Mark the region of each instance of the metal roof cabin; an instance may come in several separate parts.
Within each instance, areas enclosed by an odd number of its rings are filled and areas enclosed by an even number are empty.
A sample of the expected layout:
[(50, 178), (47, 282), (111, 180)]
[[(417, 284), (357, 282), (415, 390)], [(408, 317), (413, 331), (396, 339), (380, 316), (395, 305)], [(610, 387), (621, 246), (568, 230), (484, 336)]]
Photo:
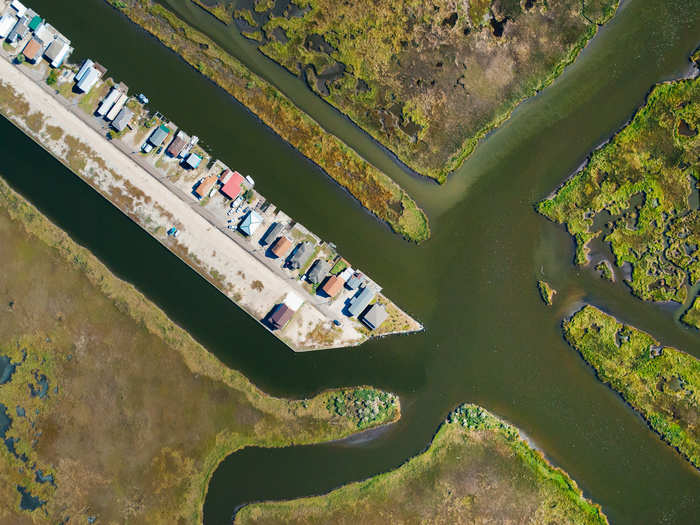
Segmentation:
[(336, 275), (330, 275), (325, 281), (320, 290), (330, 297), (334, 297), (342, 290), (344, 283), (343, 279)]
[(281, 258), (285, 257), (289, 251), (292, 247), (292, 242), (286, 236), (281, 236), (273, 244), (270, 249), (271, 253), (275, 255), (276, 257)]
[(20, 20), (14, 27), (10, 33), (7, 39), (10, 43), (14, 43), (22, 39), (26, 36), (29, 31), (28, 25), (25, 20)]
[(19, 19), (11, 13), (5, 13), (0, 19), (0, 38), (5, 38), (17, 24)]
[(211, 175), (204, 178), (199, 182), (195, 191), (196, 194), (200, 199), (205, 197), (210, 191), (213, 187), (217, 180), (216, 175)]
[(317, 259), (313, 264), (307, 274), (307, 280), (313, 284), (318, 284), (325, 278), (329, 271), (331, 266), (329, 262), (321, 259)]
[(82, 79), (77, 83), (76, 88), (86, 93), (90, 91), (94, 86), (97, 82), (101, 76), (100, 72), (96, 69), (92, 68), (82, 77)]
[(388, 314), (383, 304), (376, 303), (370, 307), (361, 318), (361, 322), (367, 326), (370, 330), (374, 330), (380, 327), (388, 317)]
[(44, 24), (44, 20), (37, 14), (33, 16), (29, 22), (28, 26), (31, 31), (36, 31)]
[(104, 98), (97, 110), (96, 113), (99, 116), (103, 116), (111, 109), (114, 104), (120, 97), (121, 93), (115, 85), (111, 90), (109, 94)]
[(34, 37), (26, 44), (22, 52), (25, 57), (27, 61), (34, 63), (41, 55), (43, 51), (44, 45), (43, 41), (42, 41), (36, 37)]
[(81, 67), (74, 77), (74, 82), (79, 82), (91, 69), (94, 63), (91, 59), (86, 59), (83, 63)]
[(275, 240), (281, 235), (284, 229), (284, 225), (278, 222), (273, 224), (263, 236), (260, 241), (261, 245), (265, 245), (269, 244)]
[(120, 132), (127, 127), (132, 118), (134, 114), (132, 110), (128, 108), (123, 108), (114, 120), (112, 121), (111, 126), (118, 132)]
[(239, 225), (238, 229), (243, 233), (248, 236), (253, 235), (263, 221), (262, 217), (255, 211), (250, 211)]
[(10, 7), (16, 10), (19, 16), (23, 16), (27, 10), (27, 8), (18, 0), (12, 0)]
[(346, 283), (346, 287), (351, 290), (355, 290), (359, 288), (359, 287), (362, 282), (363, 275), (359, 272), (355, 272), (347, 281)]
[(69, 54), (71, 50), (70, 46), (70, 42), (59, 37), (52, 42), (47, 49), (44, 56), (49, 60), (51, 66), (55, 68), (60, 67), (65, 59)]
[(289, 259), (287, 264), (290, 269), (298, 269), (302, 267), (308, 260), (313, 250), (313, 245), (308, 241), (304, 241), (298, 245), (292, 255)]
[(268, 316), (268, 323), (273, 330), (277, 330), (282, 328), (290, 321), (293, 316), (295, 312), (285, 304), (277, 304), (273, 309)]
[(351, 299), (349, 304), (348, 311), (352, 317), (357, 316), (363, 312), (374, 298), (377, 293), (375, 289), (367, 285), (362, 291)]
[(160, 147), (165, 140), (170, 132), (170, 129), (164, 125), (160, 125), (150, 136), (148, 140), (154, 147)]
[(231, 176), (229, 179), (224, 185), (221, 190), (222, 193), (231, 199), (237, 198), (241, 191), (241, 186), (244, 180), (243, 176), (236, 171), (231, 174)]
[(187, 143), (188, 139), (184, 133), (180, 129), (175, 137), (168, 147), (166, 153), (173, 158), (177, 158), (183, 150)]
[(200, 164), (202, 160), (202, 157), (196, 154), (192, 153), (190, 153), (184, 163), (185, 167), (189, 169), (196, 169)]
[(108, 121), (112, 121), (117, 115), (125, 105), (128, 100), (128, 95), (125, 93), (120, 91), (121, 94), (110, 110), (108, 112), (104, 118)]

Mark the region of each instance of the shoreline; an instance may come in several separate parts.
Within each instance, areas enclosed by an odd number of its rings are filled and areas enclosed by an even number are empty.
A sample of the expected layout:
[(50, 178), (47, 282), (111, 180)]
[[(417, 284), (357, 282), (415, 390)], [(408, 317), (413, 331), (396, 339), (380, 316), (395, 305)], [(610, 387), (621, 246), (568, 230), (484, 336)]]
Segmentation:
[[(129, 156), (114, 138), (112, 144), (98, 134), (87, 113), (81, 114), (82, 109), (69, 107), (57, 99), (53, 89), (38, 83), (22, 68), (39, 66), (15, 65), (0, 59), (3, 86), (5, 102), (2, 113), (12, 123), (134, 221), (172, 252), (254, 318), (294, 351), (355, 346), (371, 338), (349, 323), (333, 333), (334, 339), (318, 344), (307, 338), (312, 329), (330, 323), (322, 305), (305, 301), (295, 316), (307, 326), (305, 334), (292, 333), (292, 323), (279, 332), (270, 330), (261, 320), (281, 297), (304, 292), (300, 287), (276, 274), (235, 242), (226, 233), (168, 188), (166, 182), (146, 171), (140, 159)], [(182, 235), (176, 240), (153, 228), (152, 224), (174, 224), (183, 227)], [(53, 141), (44, 130), (53, 127), (62, 129), (62, 138)], [(27, 123), (30, 116), (40, 115), (40, 126), (35, 130)], [(261, 285), (257, 291), (244, 286), (246, 273), (251, 281)], [(24, 107), (24, 116), (14, 109)]]
[[(201, 523), (204, 503), (211, 477), (219, 464), (231, 454), (247, 446), (277, 448), (301, 444), (325, 443), (349, 437), (357, 433), (357, 425), (351, 417), (337, 419), (325, 406), (332, 396), (366, 389), (382, 393), (370, 386), (344, 387), (324, 390), (303, 399), (288, 399), (267, 394), (253, 383), (241, 372), (226, 366), (131, 284), (117, 277), (88, 249), (76, 243), (68, 234), (53, 223), (16, 191), (0, 176), (0, 209), (29, 236), (56, 253), (57, 260), (82, 274), (96, 290), (148, 333), (160, 339), (176, 354), (181, 357), (185, 365), (193, 374), (219, 381), (232, 390), (239, 391), (252, 406), (266, 413), (277, 416), (281, 421), (293, 423), (298, 417), (307, 417), (310, 412), (322, 426), (300, 434), (278, 430), (262, 434), (256, 439), (245, 433), (222, 430), (217, 436), (217, 443), (201, 459), (204, 468), (195, 472), (190, 489), (198, 495), (191, 509)], [(399, 397), (394, 395), (395, 409), (390, 419), (377, 421), (376, 428), (396, 422), (401, 416), (401, 406)], [(60, 467), (53, 473), (59, 478), (62, 471)]]
[(251, 71), (237, 59), (220, 48), (214, 41), (161, 5), (148, 0), (139, 0), (119, 7), (109, 0), (104, 0), (114, 9), (120, 12), (132, 23), (155, 38), (191, 67), (232, 96), (266, 126), (348, 192), (367, 210), (407, 240), (419, 243), (429, 240), (431, 233), (427, 215), (401, 186), (337, 137), (323, 128), (309, 115), (301, 110), (274, 86)]

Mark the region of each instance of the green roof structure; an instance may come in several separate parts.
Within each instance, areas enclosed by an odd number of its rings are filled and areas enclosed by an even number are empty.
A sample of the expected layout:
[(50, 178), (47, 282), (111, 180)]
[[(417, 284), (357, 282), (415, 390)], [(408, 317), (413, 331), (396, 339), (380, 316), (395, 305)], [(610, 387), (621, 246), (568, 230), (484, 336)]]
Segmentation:
[(35, 31), (43, 24), (44, 20), (38, 15), (37, 15), (33, 17), (28, 26), (31, 31)]

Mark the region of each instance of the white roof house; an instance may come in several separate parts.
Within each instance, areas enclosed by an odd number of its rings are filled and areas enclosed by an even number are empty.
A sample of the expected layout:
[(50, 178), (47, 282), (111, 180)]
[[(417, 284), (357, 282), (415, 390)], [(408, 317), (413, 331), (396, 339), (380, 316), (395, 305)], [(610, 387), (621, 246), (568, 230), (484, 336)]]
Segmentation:
[(76, 87), (80, 90), (84, 92), (89, 92), (99, 79), (101, 75), (99, 71), (91, 67), (88, 72), (84, 75), (80, 81), (78, 82)]
[(50, 43), (56, 38), (57, 34), (56, 30), (49, 24), (45, 23), (38, 27), (34, 32), (35, 36), (42, 40), (43, 42)]
[(303, 305), (304, 301), (300, 296), (293, 292), (289, 292), (284, 300), (284, 304), (293, 311), (297, 311)]
[(74, 81), (79, 82), (90, 70), (94, 64), (94, 62), (90, 59), (86, 59), (76, 75), (74, 77)]
[(125, 104), (129, 97), (124, 93), (120, 92), (121, 93), (119, 97), (113, 106), (109, 111), (106, 116), (106, 120), (110, 121), (114, 120)]
[(10, 13), (5, 13), (0, 19), (0, 38), (6, 38), (7, 36), (15, 26), (18, 21), (17, 17)]
[(25, 13), (27, 9), (21, 2), (17, 0), (13, 0), (10, 5), (12, 8), (16, 10), (19, 16), (23, 16)]
[(121, 93), (116, 87), (113, 87), (110, 92), (103, 100), (95, 113), (99, 116), (104, 116), (111, 109), (114, 104), (119, 98)]
[(45, 52), (45, 56), (50, 62), (51, 66), (55, 68), (60, 67), (65, 59), (71, 51), (70, 42), (58, 37), (51, 43)]

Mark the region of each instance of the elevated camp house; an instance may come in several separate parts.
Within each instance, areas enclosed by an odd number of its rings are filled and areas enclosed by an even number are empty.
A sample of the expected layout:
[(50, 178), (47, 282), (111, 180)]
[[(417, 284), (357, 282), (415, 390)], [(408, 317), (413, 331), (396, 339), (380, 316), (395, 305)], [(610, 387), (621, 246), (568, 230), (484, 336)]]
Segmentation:
[(23, 49), (22, 53), (27, 61), (31, 63), (35, 63), (41, 56), (43, 52), (44, 46), (44, 42), (35, 36), (28, 42)]
[(114, 120), (124, 107), (127, 103), (128, 99), (127, 91), (128, 89), (126, 85), (121, 82), (117, 87), (120, 94), (115, 102), (105, 115), (105, 120), (110, 121)]
[(363, 312), (375, 297), (378, 292), (373, 286), (367, 285), (362, 291), (350, 299), (347, 311), (351, 317), (356, 317), (363, 313)]
[(307, 273), (307, 281), (315, 285), (321, 283), (328, 273), (331, 267), (331, 263), (322, 259), (317, 259), (313, 264)]
[(11, 45), (25, 38), (29, 31), (28, 21), (24, 18), (21, 18), (15, 25), (8, 35), (7, 40)]
[(303, 304), (303, 299), (294, 293), (289, 293), (283, 302), (280, 304), (275, 305), (268, 315), (266, 320), (269, 327), (274, 330), (281, 329), (288, 323)]
[(61, 36), (57, 36), (50, 44), (44, 53), (44, 57), (49, 61), (51, 67), (56, 68), (60, 67), (73, 49), (70, 46), (70, 41)]
[(371, 330), (375, 330), (381, 326), (388, 317), (388, 313), (383, 305), (379, 303), (375, 303), (360, 316), (361, 322)]
[(350, 290), (357, 290), (362, 283), (363, 277), (362, 273), (356, 272), (346, 281), (345, 286)]
[(278, 258), (284, 258), (289, 252), (293, 245), (291, 240), (284, 236), (280, 236), (273, 244), (270, 249), (271, 253)]
[(75, 75), (74, 80), (76, 83), (76, 88), (83, 92), (88, 92), (97, 82), (106, 71), (104, 67), (96, 63), (89, 59), (86, 59), (77, 74)]
[(245, 179), (239, 172), (235, 171), (228, 174), (228, 179), (222, 187), (221, 192), (227, 197), (231, 199), (236, 199), (240, 194), (242, 189), (242, 185)]
[(129, 124), (134, 114), (132, 110), (125, 107), (119, 113), (116, 117), (111, 123), (111, 126), (118, 132), (123, 131)]
[(270, 227), (265, 234), (261, 237), (260, 242), (261, 245), (267, 245), (276, 240), (283, 232), (285, 228), (284, 224), (278, 222), (274, 222)]
[(245, 235), (249, 237), (253, 235), (263, 222), (263, 218), (255, 211), (251, 210), (244, 218), (240, 223), (238, 227), (239, 231)]
[(0, 17), (0, 38), (4, 39), (8, 36), (20, 19), (11, 12), (7, 12)]
[(182, 164), (183, 167), (187, 169), (196, 169), (200, 164), (202, 160), (201, 156), (194, 153), (190, 153)]
[(152, 147), (160, 147), (166, 139), (170, 132), (170, 129), (165, 125), (161, 123), (151, 134), (147, 140), (147, 144), (148, 144)]
[(166, 150), (166, 154), (173, 158), (178, 158), (181, 154), (187, 144), (189, 140), (189, 136), (181, 130), (178, 130), (173, 140), (170, 144)]
[(112, 107), (117, 101), (120, 97), (122, 93), (118, 87), (114, 86), (107, 95), (102, 101), (98, 107), (96, 111), (96, 115), (101, 117), (105, 116)]
[(201, 180), (195, 189), (195, 193), (198, 198), (201, 199), (208, 195), (216, 183), (219, 178), (215, 175), (209, 175)]
[(289, 269), (295, 270), (301, 268), (308, 261), (312, 254), (314, 247), (312, 243), (308, 241), (303, 242), (298, 244), (291, 256), (288, 259), (286, 264)]
[(323, 284), (320, 289), (324, 294), (331, 298), (336, 296), (343, 288), (345, 281), (337, 275), (329, 275)]

